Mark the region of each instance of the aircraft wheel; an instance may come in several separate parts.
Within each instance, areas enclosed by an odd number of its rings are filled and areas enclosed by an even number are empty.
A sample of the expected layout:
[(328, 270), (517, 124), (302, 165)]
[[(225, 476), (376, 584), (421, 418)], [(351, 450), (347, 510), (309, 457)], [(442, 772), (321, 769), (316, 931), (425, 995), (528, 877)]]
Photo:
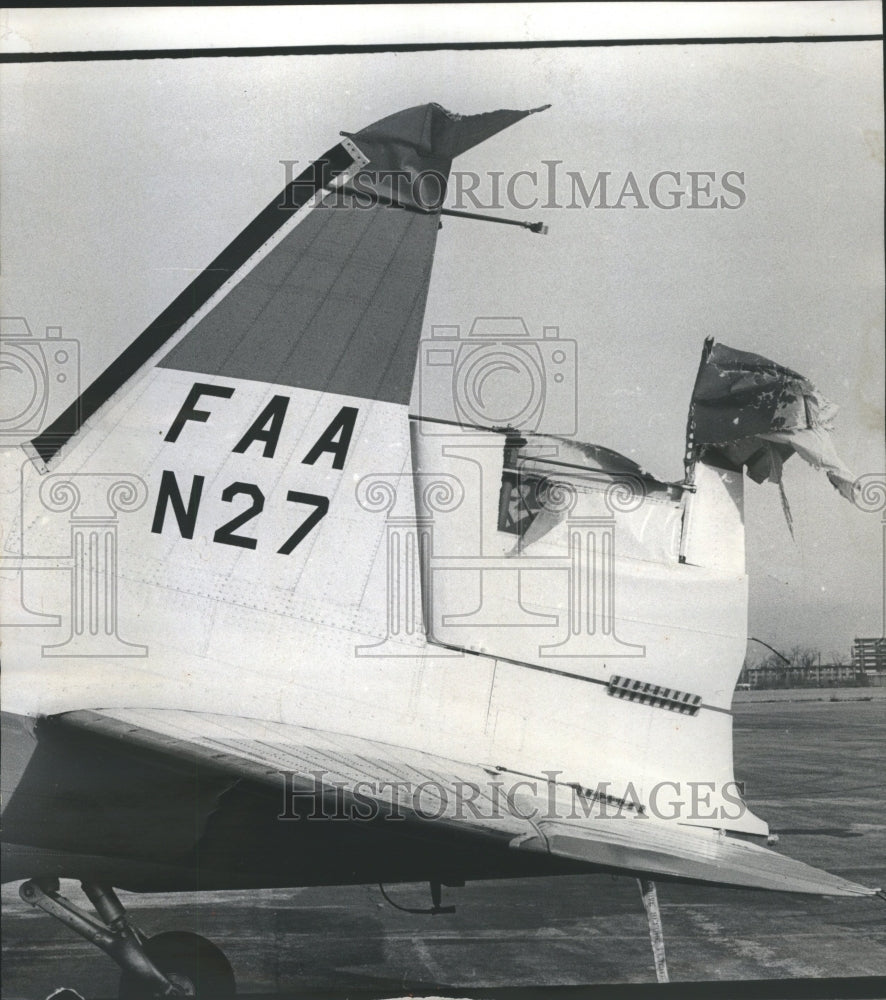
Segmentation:
[[(145, 952), (154, 963), (184, 995), (204, 1000), (230, 1000), (236, 996), (235, 979), (230, 965), (222, 951), (204, 937), (187, 932), (165, 932), (150, 938), (144, 945)], [(158, 995), (151, 985), (147, 985), (137, 976), (125, 971), (121, 978), (118, 996), (120, 1000), (153, 1000)]]

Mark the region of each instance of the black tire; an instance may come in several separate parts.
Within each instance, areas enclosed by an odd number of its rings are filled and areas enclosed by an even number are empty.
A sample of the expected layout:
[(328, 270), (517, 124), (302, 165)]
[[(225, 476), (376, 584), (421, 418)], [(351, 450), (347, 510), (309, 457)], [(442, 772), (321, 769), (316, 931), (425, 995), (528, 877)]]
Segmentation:
[[(185, 995), (195, 997), (199, 1000), (232, 1000), (236, 995), (235, 981), (232, 969), (223, 952), (209, 941), (199, 935), (187, 932), (165, 932), (150, 938), (144, 945), (145, 952), (158, 968), (176, 985), (187, 989)], [(138, 977), (129, 972), (124, 972), (121, 978), (118, 995), (119, 1000), (155, 1000), (160, 994)]]

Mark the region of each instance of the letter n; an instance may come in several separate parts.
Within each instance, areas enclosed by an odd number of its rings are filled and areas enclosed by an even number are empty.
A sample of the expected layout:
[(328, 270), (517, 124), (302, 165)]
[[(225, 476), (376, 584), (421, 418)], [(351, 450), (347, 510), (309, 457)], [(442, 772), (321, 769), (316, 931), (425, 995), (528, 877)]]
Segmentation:
[(171, 505), (182, 538), (193, 539), (204, 480), (204, 476), (194, 475), (187, 505), (182, 496), (175, 474), (168, 470), (163, 470), (151, 532), (161, 534), (164, 525), (167, 506)]

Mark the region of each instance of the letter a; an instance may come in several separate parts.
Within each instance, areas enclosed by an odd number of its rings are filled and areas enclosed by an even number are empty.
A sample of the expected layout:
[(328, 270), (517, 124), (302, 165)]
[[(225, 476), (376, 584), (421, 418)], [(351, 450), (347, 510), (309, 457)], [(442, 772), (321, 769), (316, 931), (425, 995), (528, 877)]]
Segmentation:
[(288, 397), (275, 395), (259, 415), (243, 437), (232, 450), (235, 453), (244, 453), (253, 442), (264, 441), (263, 456), (272, 458), (276, 449), (289, 401)]
[(341, 408), (338, 414), (329, 425), (301, 463), (313, 465), (323, 452), (330, 452), (333, 456), (332, 467), (339, 470), (343, 468), (354, 429), (358, 412), (358, 408), (345, 406)]

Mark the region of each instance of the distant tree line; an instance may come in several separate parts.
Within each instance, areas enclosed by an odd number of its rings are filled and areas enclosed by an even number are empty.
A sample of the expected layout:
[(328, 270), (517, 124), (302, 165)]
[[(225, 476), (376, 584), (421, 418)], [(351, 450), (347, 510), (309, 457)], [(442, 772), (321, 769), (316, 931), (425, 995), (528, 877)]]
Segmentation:
[(742, 686), (770, 689), (775, 688), (852, 686), (868, 686), (869, 680), (864, 671), (853, 669), (849, 655), (836, 651), (830, 651), (825, 658), (818, 649), (797, 643), (784, 655), (772, 651), (762, 658), (746, 658), (739, 680)]

